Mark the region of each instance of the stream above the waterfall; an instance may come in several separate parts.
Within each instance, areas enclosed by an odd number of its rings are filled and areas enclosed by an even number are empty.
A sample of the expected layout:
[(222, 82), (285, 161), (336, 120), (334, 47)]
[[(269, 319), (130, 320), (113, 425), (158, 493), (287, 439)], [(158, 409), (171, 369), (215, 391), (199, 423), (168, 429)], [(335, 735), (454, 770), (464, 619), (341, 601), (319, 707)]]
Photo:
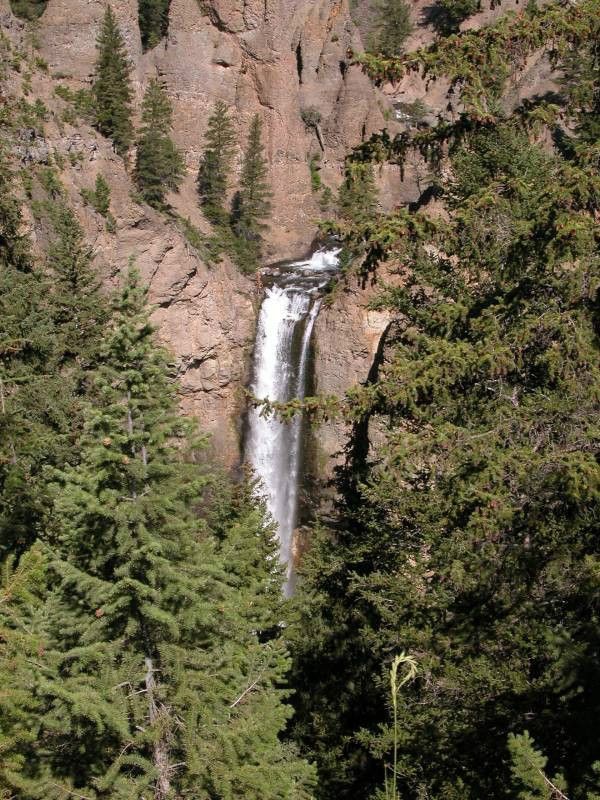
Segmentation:
[[(321, 249), (305, 260), (286, 263), (264, 271), (262, 277), (266, 288), (259, 315), (253, 354), (251, 392), (257, 399), (283, 402), (304, 397), (309, 385), (310, 346), (314, 325), (320, 309), (324, 288), (335, 274), (339, 266), (338, 249)], [(303, 420), (301, 414), (284, 423), (274, 415), (263, 416), (259, 408), (250, 408), (245, 445), (245, 458), (253, 468), (260, 483), (259, 491), (265, 498), (268, 510), (276, 526), (281, 561), (286, 571), (284, 590), (288, 596), (294, 591), (294, 534), (298, 521), (299, 492), (302, 481), (303, 459)]]

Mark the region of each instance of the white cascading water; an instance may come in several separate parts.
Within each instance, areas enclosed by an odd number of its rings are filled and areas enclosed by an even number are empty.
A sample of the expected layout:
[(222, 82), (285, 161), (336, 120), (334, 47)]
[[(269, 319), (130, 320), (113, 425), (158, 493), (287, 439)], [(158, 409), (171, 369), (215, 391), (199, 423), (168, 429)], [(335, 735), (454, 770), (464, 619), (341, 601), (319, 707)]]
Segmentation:
[[(311, 336), (321, 303), (321, 291), (337, 268), (339, 250), (319, 250), (309, 260), (290, 263), (271, 273), (272, 284), (266, 290), (259, 316), (253, 359), (252, 393), (257, 399), (283, 402), (305, 396)], [(290, 422), (282, 422), (275, 415), (263, 416), (260, 407), (250, 409), (245, 451), (246, 457), (260, 480), (260, 491), (265, 496), (268, 509), (277, 527), (281, 561), (286, 567), (285, 594), (290, 595), (293, 589), (294, 559), (294, 532), (297, 522), (300, 475), (302, 464), (302, 418), (298, 414)]]

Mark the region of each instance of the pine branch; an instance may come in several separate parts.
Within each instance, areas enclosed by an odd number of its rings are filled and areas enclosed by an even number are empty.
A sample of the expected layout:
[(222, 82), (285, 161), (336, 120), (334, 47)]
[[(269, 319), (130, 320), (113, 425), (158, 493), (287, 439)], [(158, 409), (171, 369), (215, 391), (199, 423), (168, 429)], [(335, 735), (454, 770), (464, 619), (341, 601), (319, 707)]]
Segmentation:
[(56, 788), (70, 796), (78, 798), (80, 800), (94, 800), (91, 797), (84, 795), (79, 794), (58, 783), (51, 783), (50, 785)]
[(258, 677), (248, 686), (246, 688), (232, 704), (230, 704), (229, 708), (233, 708), (237, 706), (242, 700), (245, 696), (251, 692), (253, 688), (255, 688), (261, 679), (264, 673), (264, 670), (260, 672)]
[(552, 790), (560, 800), (570, 800), (545, 774), (542, 770), (536, 767), (537, 771), (542, 777), (544, 781)]

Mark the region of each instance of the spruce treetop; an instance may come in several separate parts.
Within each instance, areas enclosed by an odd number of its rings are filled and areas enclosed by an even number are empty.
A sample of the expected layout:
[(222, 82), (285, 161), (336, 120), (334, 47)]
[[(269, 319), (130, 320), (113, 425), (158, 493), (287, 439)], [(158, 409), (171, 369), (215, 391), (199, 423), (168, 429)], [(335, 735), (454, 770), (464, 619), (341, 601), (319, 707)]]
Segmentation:
[(271, 200), (272, 194), (267, 180), (268, 172), (268, 166), (264, 153), (264, 146), (262, 140), (262, 120), (257, 113), (252, 120), (242, 166), (239, 195), (234, 213), (234, 226), (241, 237), (250, 240), (260, 240), (261, 232), (267, 227), (266, 222), (271, 212)]
[(138, 139), (135, 172), (135, 178), (141, 193), (146, 202), (156, 208), (163, 208), (165, 193), (170, 190), (177, 190), (185, 172), (185, 164), (182, 156), (169, 136), (172, 125), (172, 106), (166, 90), (157, 79), (152, 79), (147, 87), (142, 104), (142, 125)]
[(96, 126), (102, 134), (112, 139), (118, 153), (124, 154), (130, 146), (133, 136), (133, 127), (131, 121), (132, 110), (131, 105), (133, 97), (130, 76), (131, 65), (128, 57), (125, 42), (110, 4), (106, 9), (97, 40), (97, 57), (94, 80), (92, 91), (95, 102)]
[(224, 224), (227, 220), (225, 206), (231, 171), (236, 150), (236, 137), (232, 122), (226, 104), (221, 100), (217, 101), (209, 119), (205, 139), (205, 145), (201, 159), (198, 173), (197, 184), (200, 201), (205, 213), (210, 220), (217, 224)]
[(151, 131), (158, 135), (168, 135), (172, 127), (172, 106), (167, 93), (165, 89), (159, 80), (155, 78), (149, 82), (142, 103), (142, 132), (146, 133)]

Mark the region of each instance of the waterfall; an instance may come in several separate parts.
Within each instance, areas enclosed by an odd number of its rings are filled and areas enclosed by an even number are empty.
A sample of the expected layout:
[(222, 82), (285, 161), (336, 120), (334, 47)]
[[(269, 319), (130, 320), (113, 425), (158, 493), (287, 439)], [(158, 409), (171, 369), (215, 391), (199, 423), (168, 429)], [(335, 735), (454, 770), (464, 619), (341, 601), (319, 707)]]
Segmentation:
[[(321, 291), (337, 268), (339, 250), (319, 250), (308, 260), (289, 263), (268, 273), (265, 280), (269, 282), (260, 310), (253, 359), (253, 376), (251, 391), (256, 398), (274, 401), (285, 401), (306, 396), (310, 343), (313, 329), (321, 304)], [(261, 416), (261, 408), (250, 409), (245, 450), (246, 457), (259, 479), (268, 509), (276, 525), (281, 561), (286, 567), (285, 591), (288, 596), (293, 590), (294, 558), (294, 531), (297, 525), (298, 501), (302, 464), (302, 418), (298, 414), (290, 422), (282, 422), (274, 416)]]

